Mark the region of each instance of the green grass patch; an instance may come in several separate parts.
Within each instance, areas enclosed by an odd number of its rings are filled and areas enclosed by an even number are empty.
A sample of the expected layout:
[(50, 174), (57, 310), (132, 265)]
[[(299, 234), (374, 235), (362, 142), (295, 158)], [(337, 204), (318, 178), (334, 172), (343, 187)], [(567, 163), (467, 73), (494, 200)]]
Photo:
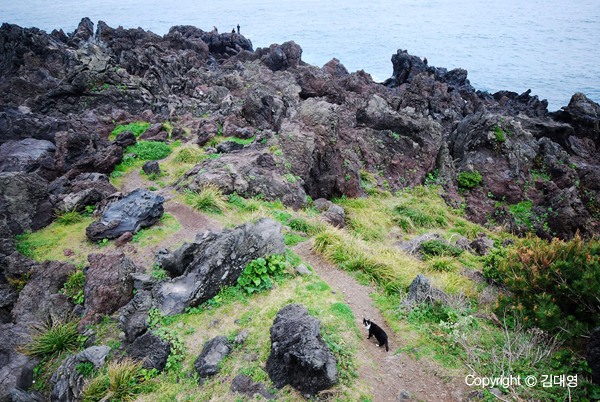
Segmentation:
[(193, 208), (199, 211), (213, 213), (221, 214), (229, 208), (228, 204), (221, 190), (213, 183), (202, 186), (197, 192), (187, 190), (185, 197), (185, 202)]
[(151, 124), (147, 122), (141, 122), (139, 121), (134, 123), (130, 123), (126, 125), (120, 125), (116, 126), (109, 137), (109, 140), (114, 140), (118, 134), (120, 134), (126, 131), (131, 131), (135, 136), (137, 138), (146, 131)]
[(162, 142), (148, 141), (140, 141), (135, 144), (126, 148), (125, 153), (127, 154), (131, 153), (136, 155), (138, 160), (144, 161), (151, 160), (158, 160), (163, 159), (170, 155), (173, 149), (168, 145)]

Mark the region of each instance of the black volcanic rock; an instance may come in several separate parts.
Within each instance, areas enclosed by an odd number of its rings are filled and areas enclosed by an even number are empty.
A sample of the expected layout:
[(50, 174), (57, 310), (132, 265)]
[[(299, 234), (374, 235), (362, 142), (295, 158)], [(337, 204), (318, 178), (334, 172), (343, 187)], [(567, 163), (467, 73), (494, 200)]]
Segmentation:
[(86, 230), (86, 234), (90, 240), (95, 241), (105, 239), (114, 239), (126, 232), (135, 233), (141, 229), (155, 224), (163, 214), (164, 210), (163, 206), (164, 198), (147, 190), (140, 189), (136, 189), (120, 200), (112, 204), (108, 207), (99, 221), (91, 223)]

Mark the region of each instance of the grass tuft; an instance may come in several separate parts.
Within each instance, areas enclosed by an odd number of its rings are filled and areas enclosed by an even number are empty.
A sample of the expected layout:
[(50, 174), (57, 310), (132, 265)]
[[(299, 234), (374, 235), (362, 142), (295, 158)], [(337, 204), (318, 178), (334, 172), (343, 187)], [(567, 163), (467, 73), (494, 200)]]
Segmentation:
[(55, 318), (51, 323), (44, 326), (34, 326), (31, 341), (20, 348), (21, 353), (33, 357), (53, 357), (61, 354), (64, 352), (69, 352), (77, 350), (81, 344), (77, 327), (78, 321), (63, 321)]
[(188, 191), (185, 198), (185, 202), (193, 208), (200, 211), (204, 212), (223, 213), (229, 208), (222, 191), (213, 183), (202, 186), (199, 192)]

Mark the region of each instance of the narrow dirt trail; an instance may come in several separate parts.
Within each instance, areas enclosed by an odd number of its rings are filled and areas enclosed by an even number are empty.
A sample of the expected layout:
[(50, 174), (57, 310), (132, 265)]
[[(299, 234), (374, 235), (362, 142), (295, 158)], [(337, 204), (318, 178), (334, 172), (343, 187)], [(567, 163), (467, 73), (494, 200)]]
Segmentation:
[[(296, 245), (292, 250), (311, 266), (319, 277), (330, 285), (333, 290), (343, 295), (346, 303), (351, 309), (355, 317), (356, 324), (364, 335), (363, 340), (357, 351), (357, 358), (360, 364), (359, 376), (367, 381), (372, 386), (373, 402), (384, 402), (399, 401), (398, 396), (404, 389), (414, 395), (415, 400), (428, 401), (462, 401), (469, 391), (462, 377), (452, 377), (443, 374), (441, 367), (430, 362), (415, 360), (404, 353), (394, 355), (394, 351), (403, 346), (402, 337), (391, 330), (376, 307), (372, 305), (370, 294), (376, 292), (373, 287), (361, 285), (351, 276), (325, 260), (311, 249), (312, 241), (306, 241)], [(362, 324), (363, 317), (370, 319), (384, 329), (388, 335), (390, 351), (386, 353), (384, 348), (379, 348), (373, 339), (366, 339), (368, 333)]]

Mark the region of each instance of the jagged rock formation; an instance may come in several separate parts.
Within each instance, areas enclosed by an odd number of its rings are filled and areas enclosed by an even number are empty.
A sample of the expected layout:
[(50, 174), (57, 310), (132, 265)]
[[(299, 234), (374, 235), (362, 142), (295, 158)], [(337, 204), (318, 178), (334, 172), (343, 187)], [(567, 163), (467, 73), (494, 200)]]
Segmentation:
[(324, 340), (320, 337), (319, 320), (310, 316), (304, 306), (296, 304), (290, 304), (280, 310), (276, 316), (270, 330), (271, 336), (271, 353), (267, 360), (266, 369), (275, 386), (281, 388), (288, 384), (297, 389), (305, 396), (312, 397), (319, 391), (330, 388), (337, 383), (337, 374), (336, 359)]
[[(600, 143), (600, 107), (582, 94), (574, 95), (569, 105), (556, 113), (547, 112), (547, 103), (529, 94), (504, 91), (493, 94), (478, 91), (470, 85), (465, 69), (450, 70), (425, 65), (419, 58), (402, 49), (392, 56), (393, 76), (381, 86), (363, 71), (350, 73), (335, 58), (320, 69), (301, 62), (302, 50), (294, 41), (253, 51), (252, 44), (240, 34), (206, 32), (192, 26), (175, 26), (164, 37), (139, 29), (114, 29), (99, 21), (96, 31), (90, 19), (83, 19), (77, 30), (68, 36), (58, 30), (51, 33), (5, 24), (0, 29), (0, 43), (5, 51), (0, 56), (0, 144), (7, 161), (23, 153), (21, 140), (37, 141), (20, 164), (20, 171), (35, 172), (48, 181), (65, 174), (69, 180), (86, 171), (109, 173), (122, 155), (124, 137), (112, 143), (105, 141), (114, 121), (125, 122), (143, 119), (154, 124), (147, 134), (150, 140), (161, 136), (166, 119), (176, 124), (175, 136), (185, 139), (183, 126), (197, 135), (196, 141), (202, 145), (218, 134), (256, 140), (244, 147), (228, 141), (218, 149), (227, 156), (206, 160), (181, 180), (178, 189), (195, 189), (212, 182), (225, 192), (280, 200), (296, 208), (305, 204), (305, 197), (364, 196), (360, 170), (375, 173), (378, 187), (392, 190), (422, 184), (429, 175), (445, 187), (448, 204), (466, 203), (466, 215), (475, 222), (505, 224), (517, 233), (533, 230), (542, 237), (571, 237), (577, 230), (587, 236), (599, 231), (598, 147)], [(42, 186), (28, 209), (9, 219), (21, 223), (10, 231), (28, 230), (35, 215), (33, 230), (48, 223), (53, 206)], [(458, 174), (476, 171), (483, 175), (480, 185), (460, 193)], [(525, 222), (511, 214), (509, 206), (526, 201), (532, 203), (529, 217)]]

